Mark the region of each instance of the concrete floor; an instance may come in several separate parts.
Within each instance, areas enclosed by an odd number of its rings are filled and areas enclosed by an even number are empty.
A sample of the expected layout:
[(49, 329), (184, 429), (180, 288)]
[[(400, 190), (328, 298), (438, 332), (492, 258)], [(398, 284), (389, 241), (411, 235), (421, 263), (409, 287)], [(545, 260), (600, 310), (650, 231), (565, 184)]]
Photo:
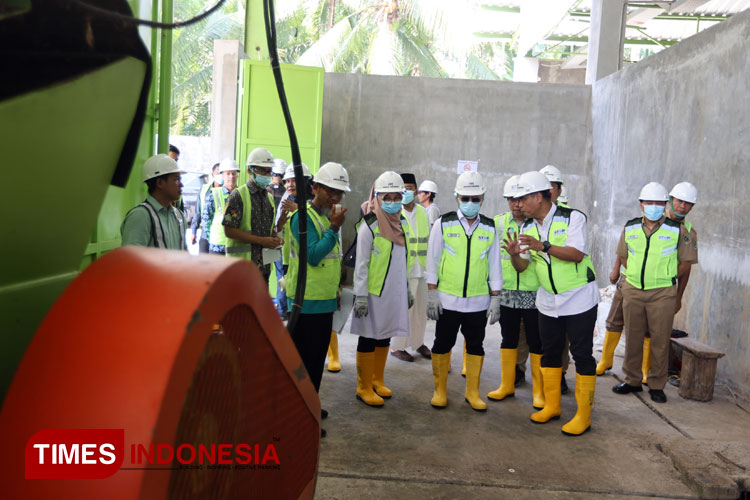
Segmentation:
[[(348, 324), (339, 340), (342, 371), (338, 373), (325, 372), (320, 394), (323, 407), (331, 414), (322, 422), (329, 436), (322, 440), (316, 499), (451, 498), (581, 498), (737, 498), (742, 489), (736, 485), (743, 477), (721, 475), (714, 464), (703, 464), (706, 455), (717, 443), (735, 447), (718, 455), (730, 470), (746, 476), (750, 468), (750, 414), (736, 405), (732, 396), (725, 387), (717, 385), (713, 402), (703, 403), (681, 399), (673, 386), (666, 385), (667, 404), (652, 404), (647, 394), (620, 396), (610, 390), (619, 381), (611, 374), (599, 377), (590, 432), (574, 438), (561, 434), (560, 426), (575, 414), (574, 370), (571, 366), (566, 377), (571, 390), (562, 400), (562, 420), (542, 425), (532, 424), (528, 417), (532, 410), (530, 376), (516, 391), (516, 397), (502, 402), (490, 402), (487, 413), (476, 413), (464, 401), (464, 379), (460, 374), (462, 338), (454, 349), (448, 384), (449, 408), (439, 411), (428, 405), (433, 389), (431, 362), (420, 357), (410, 364), (389, 356), (386, 371), (386, 383), (395, 393), (382, 409), (371, 408), (356, 399), (355, 336), (348, 333)], [(486, 356), (480, 388), (483, 397), (500, 384), (499, 325), (488, 327), (485, 343)], [(435, 322), (429, 322), (425, 344), (432, 346)], [(615, 358), (614, 374), (620, 374), (621, 358)], [(684, 455), (686, 463), (677, 463)], [(750, 490), (750, 476), (745, 484)]]

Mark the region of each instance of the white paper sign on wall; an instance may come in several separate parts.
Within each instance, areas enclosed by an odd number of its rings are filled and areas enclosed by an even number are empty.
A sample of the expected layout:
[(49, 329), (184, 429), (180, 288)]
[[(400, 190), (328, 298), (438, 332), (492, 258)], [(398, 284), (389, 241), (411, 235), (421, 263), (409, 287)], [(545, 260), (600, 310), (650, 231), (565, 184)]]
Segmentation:
[(457, 164), (457, 174), (459, 175), (465, 172), (471, 171), (478, 172), (478, 165), (479, 161), (473, 161), (459, 160)]

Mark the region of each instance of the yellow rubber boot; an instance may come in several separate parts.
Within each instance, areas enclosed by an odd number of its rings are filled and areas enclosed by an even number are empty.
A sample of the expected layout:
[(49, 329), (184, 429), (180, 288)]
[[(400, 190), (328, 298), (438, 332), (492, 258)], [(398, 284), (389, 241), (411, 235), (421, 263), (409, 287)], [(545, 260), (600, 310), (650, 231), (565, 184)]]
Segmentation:
[(357, 398), (369, 406), (382, 407), (385, 401), (373, 391), (372, 382), (374, 367), (374, 353), (368, 353), (356, 352), (357, 379)]
[(388, 346), (384, 347), (376, 347), (374, 353), (374, 369), (372, 381), (373, 388), (377, 395), (383, 398), (389, 398), (392, 396), (392, 392), (384, 383), (384, 371), (389, 350)]
[(489, 393), (487, 397), (492, 400), (496, 401), (500, 401), (508, 397), (514, 397), (514, 391), (515, 375), (518, 349), (504, 349), (500, 348), (501, 368), (501, 383), (498, 389)]
[(332, 331), (328, 351), (328, 360), (329, 360), (327, 368), (328, 372), (339, 372), (341, 368), (338, 351), (338, 341), (336, 332)]
[(573, 436), (577, 436), (582, 434), (589, 430), (591, 425), (591, 413), (593, 404), (596, 382), (596, 376), (587, 376), (576, 374), (576, 385), (575, 396), (577, 404), (577, 411), (573, 419), (566, 423), (562, 428), (562, 432), (567, 435)]
[(464, 340), (464, 348), (463, 352), (464, 354), (462, 362), (462, 368), (461, 375), (464, 377), (466, 377), (466, 343)]
[(651, 364), (650, 351), (650, 347), (651, 337), (644, 337), (643, 348), (642, 371), (642, 377), (643, 375), (642, 383), (647, 385), (648, 372), (649, 374)]
[(542, 410), (532, 414), (530, 418), (533, 422), (541, 424), (553, 420), (559, 419), (561, 414), (561, 389), (562, 367), (553, 368), (547, 367), (541, 367), (543, 382), (545, 401), (545, 405)]
[(450, 367), (450, 363), (451, 357), (450, 352), (445, 354), (436, 354), (432, 352), (432, 361), (434, 388), (434, 393), (430, 403), (435, 409), (444, 409), (447, 405), (447, 378)]
[(534, 409), (541, 410), (545, 407), (545, 401), (543, 379), (541, 368), (541, 364), (542, 354), (538, 354), (530, 353), (532, 382), (532, 387), (533, 405)]
[(613, 367), (613, 359), (615, 350), (619, 342), (622, 332), (616, 332), (606, 331), (602, 352), (602, 357), (596, 368), (596, 376), (603, 375), (605, 372)]
[(479, 387), (480, 379), (484, 356), (471, 355), (467, 353), (463, 356), (466, 364), (466, 380), (465, 399), (474, 410), (482, 412), (486, 411), (488, 405), (479, 397)]

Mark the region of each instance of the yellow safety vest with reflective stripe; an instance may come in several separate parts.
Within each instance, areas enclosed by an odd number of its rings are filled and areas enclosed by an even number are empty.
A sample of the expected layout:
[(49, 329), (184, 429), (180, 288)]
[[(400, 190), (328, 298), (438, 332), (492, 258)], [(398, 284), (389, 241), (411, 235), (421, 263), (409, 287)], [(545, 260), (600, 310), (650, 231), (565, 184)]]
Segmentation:
[[(376, 214), (371, 212), (365, 215), (355, 226), (358, 232), (360, 226), (363, 221), (368, 226), (372, 233), (373, 237), (368, 268), (368, 293), (378, 296), (382, 293), (386, 278), (391, 269), (391, 254), (393, 247), (393, 242), (382, 236), (378, 223)], [(416, 254), (412, 254), (410, 241), (412, 237), (412, 230), (407, 219), (401, 213), (400, 218), (402, 230), (404, 231), (406, 259), (406, 280), (416, 260)], [(395, 270), (395, 272), (401, 272), (401, 270)]]
[[(342, 256), (340, 238), (337, 237), (337, 242), (333, 249), (322, 259), (318, 265), (311, 265), (308, 261), (304, 300), (326, 300), (335, 299), (337, 295), (341, 273)], [(293, 234), (291, 227), (291, 219), (299, 212), (295, 211), (290, 215), (285, 227), (284, 253), (288, 255), (289, 266), (286, 277), (286, 292), (289, 297), (295, 297), (298, 275), (300, 250), (299, 243)], [(319, 240), (330, 226), (330, 220), (319, 215), (308, 201), (307, 206), (307, 213), (312, 221)]]
[[(537, 277), (541, 286), (547, 291), (554, 294), (559, 294), (579, 287), (595, 281), (596, 277), (592, 262), (588, 255), (584, 256), (581, 262), (565, 261), (547, 254), (548, 261), (543, 257), (543, 252), (530, 250), (531, 256), (535, 263)], [(558, 205), (554, 214), (547, 238), (551, 245), (564, 247), (567, 240), (571, 213), (575, 210), (563, 207)], [(541, 240), (537, 227), (533, 219), (527, 219), (521, 229), (522, 233), (530, 235)]]
[(224, 213), (224, 209), (229, 193), (224, 193), (224, 186), (216, 188), (212, 188), (212, 193), (214, 204), (214, 214), (211, 223), (210, 228), (207, 228), (209, 232), (209, 243), (215, 245), (227, 245), (227, 239), (222, 224)]
[[(252, 205), (248, 185), (243, 183), (238, 189), (243, 205), (243, 217), (240, 224), (240, 229), (249, 233), (251, 232), (251, 223)], [(226, 238), (226, 255), (228, 256), (245, 258), (252, 261), (252, 244), (230, 238)], [(275, 214), (275, 205), (273, 197), (270, 193), (266, 192), (268, 200)], [(274, 226), (272, 222), (268, 236), (273, 235)]]
[(673, 286), (676, 282), (678, 263), (678, 248), (681, 223), (667, 218), (656, 231), (647, 237), (643, 229), (642, 218), (638, 217), (627, 222), (625, 226), (625, 240), (628, 250), (627, 267), (625, 272), (628, 283), (637, 288), (644, 290), (648, 290)]
[(489, 280), (489, 253), (492, 244), (497, 235), (493, 220), (479, 213), (479, 222), (469, 238), (456, 212), (451, 212), (442, 216), (441, 223), (443, 246), (438, 276), (438, 290), (459, 297), (469, 297), (486, 295), (490, 293)]
[(412, 235), (410, 239), (410, 251), (416, 258), (424, 270), (426, 267), (426, 260), (429, 236), (430, 232), (430, 224), (425, 209), (420, 205), (415, 203), (414, 207), (415, 215), (416, 227), (412, 226), (406, 210), (402, 208), (402, 213), (410, 227)]
[(557, 202), (556, 204), (561, 207), (570, 209), (571, 207), (567, 204), (563, 202)]
[[(536, 291), (540, 285), (536, 274), (535, 263), (532, 259), (528, 267), (520, 274), (513, 267), (510, 254), (505, 250), (501, 248), (502, 270), (503, 282), (503, 289), (508, 290)], [(495, 226), (498, 234), (498, 238), (504, 237), (504, 233), (510, 228), (518, 235), (520, 227), (509, 211), (505, 213), (494, 217)], [(503, 232), (500, 231), (500, 223), (502, 217)]]

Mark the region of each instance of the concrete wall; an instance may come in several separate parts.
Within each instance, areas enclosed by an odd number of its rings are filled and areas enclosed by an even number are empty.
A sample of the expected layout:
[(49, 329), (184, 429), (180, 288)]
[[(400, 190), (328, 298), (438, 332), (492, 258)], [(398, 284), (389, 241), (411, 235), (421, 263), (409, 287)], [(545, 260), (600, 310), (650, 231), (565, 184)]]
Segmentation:
[[(699, 234), (699, 264), (694, 266), (682, 310), (676, 318), (675, 326), (728, 354), (718, 365), (719, 376), (746, 393), (750, 392), (750, 308), (744, 309), (750, 301), (750, 118), (750, 49), (750, 10), (595, 83), (592, 95), (594, 195), (596, 206), (590, 218), (595, 261), (611, 263), (622, 226), (627, 219), (639, 215), (637, 199), (640, 188), (649, 181), (660, 181), (670, 189), (677, 182), (687, 180), (699, 187), (699, 201), (689, 216)], [(600, 283), (607, 279), (600, 264)]]
[(481, 213), (491, 216), (507, 210), (507, 204), (502, 197), (502, 188), (508, 177), (552, 163), (561, 168), (573, 187), (570, 197), (574, 206), (589, 210), (590, 178), (590, 86), (556, 85), (359, 75), (327, 73), (325, 77), (321, 163), (332, 160), (342, 163), (349, 171), (353, 192), (346, 197), (344, 204), (353, 213), (344, 232), (344, 240), (351, 242), (359, 204), (366, 199), (376, 177), (386, 170), (413, 172), (419, 181), (430, 179), (438, 184), (440, 192), (436, 200), (442, 212), (455, 210), (454, 190), (457, 160), (480, 160), (479, 170), (485, 178), (489, 190)]

